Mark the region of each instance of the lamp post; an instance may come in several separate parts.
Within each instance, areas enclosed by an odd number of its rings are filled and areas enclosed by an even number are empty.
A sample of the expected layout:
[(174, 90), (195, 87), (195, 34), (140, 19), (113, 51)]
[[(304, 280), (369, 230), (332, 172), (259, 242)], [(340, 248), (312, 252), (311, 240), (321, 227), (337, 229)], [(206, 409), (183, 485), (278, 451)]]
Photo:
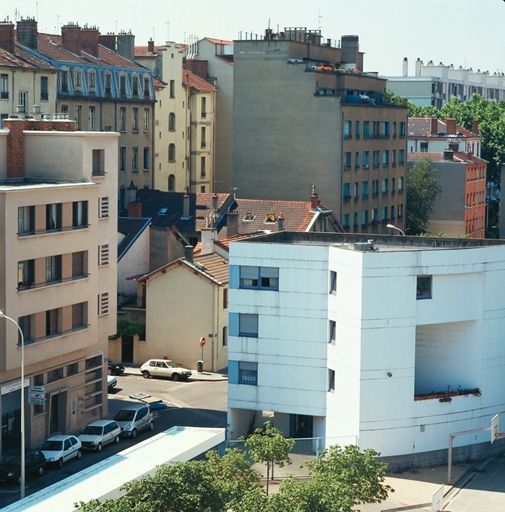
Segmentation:
[(0, 309), (0, 317), (10, 321), (16, 325), (21, 338), (21, 387), (20, 391), (21, 395), (21, 424), (20, 428), (21, 446), (20, 488), (20, 497), (22, 500), (25, 496), (25, 422), (24, 377), (24, 336), (22, 330), (17, 322), (12, 318), (8, 316), (2, 311)]
[(389, 229), (391, 229), (399, 231), (402, 236), (406, 236), (403, 230), (402, 230), (396, 226), (392, 224), (389, 223), (385, 226)]

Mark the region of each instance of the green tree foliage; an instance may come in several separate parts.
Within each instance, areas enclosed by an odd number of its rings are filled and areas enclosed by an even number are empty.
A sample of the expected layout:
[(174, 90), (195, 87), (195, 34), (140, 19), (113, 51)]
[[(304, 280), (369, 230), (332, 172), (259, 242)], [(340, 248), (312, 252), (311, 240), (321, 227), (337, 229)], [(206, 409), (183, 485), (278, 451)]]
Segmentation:
[(276, 464), (282, 466), (286, 463), (290, 463), (289, 454), (294, 445), (295, 441), (284, 437), (285, 436), (268, 421), (261, 428), (257, 428), (253, 434), (245, 440), (245, 444), (250, 451), (251, 456), (257, 462), (267, 464), (267, 495), (270, 476), (270, 469)]
[(111, 336), (111, 339), (117, 339), (123, 336), (133, 336), (137, 335), (144, 339), (145, 335), (145, 325), (139, 322), (120, 319), (117, 323), (117, 331), (115, 335)]
[(425, 232), (427, 227), (432, 209), (437, 195), (440, 191), (440, 187), (437, 183), (435, 175), (436, 171), (433, 166), (429, 158), (423, 157), (407, 169), (407, 207), (406, 230), (407, 234), (412, 235), (419, 235)]

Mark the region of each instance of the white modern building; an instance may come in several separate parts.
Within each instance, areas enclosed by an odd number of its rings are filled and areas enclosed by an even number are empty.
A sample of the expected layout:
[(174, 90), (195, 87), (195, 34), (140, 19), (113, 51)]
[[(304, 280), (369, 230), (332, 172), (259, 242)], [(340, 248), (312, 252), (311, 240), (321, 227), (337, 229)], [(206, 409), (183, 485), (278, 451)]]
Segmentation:
[[(292, 437), (323, 437), (326, 445), (356, 443), (362, 448), (373, 448), (397, 464), (430, 463), (446, 460), (449, 433), (490, 426), (491, 417), (505, 409), (505, 344), (501, 341), (505, 326), (503, 291), (505, 284), (505, 242), (494, 240), (440, 239), (377, 235), (371, 244), (363, 235), (280, 232), (230, 244), (229, 340), (229, 438), (248, 434), (266, 416), (273, 417), (273, 424)], [(489, 432), (456, 439), (456, 457), (476, 456), (491, 445)]]

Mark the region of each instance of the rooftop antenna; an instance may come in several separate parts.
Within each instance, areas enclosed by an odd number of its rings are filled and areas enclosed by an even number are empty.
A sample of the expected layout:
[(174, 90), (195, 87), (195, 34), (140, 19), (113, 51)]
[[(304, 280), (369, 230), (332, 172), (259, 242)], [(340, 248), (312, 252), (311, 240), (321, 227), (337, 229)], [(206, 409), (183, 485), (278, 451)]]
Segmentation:
[(318, 11), (318, 30), (321, 31), (322, 29), (322, 17), (320, 9)]
[(170, 22), (168, 21), (165, 22), (167, 26), (167, 42), (170, 41), (169, 30), (170, 32)]
[(19, 11), (16, 7), (14, 15), (15, 21), (18, 21)]
[(154, 42), (155, 40), (155, 28), (153, 25), (152, 30), (152, 38)]
[(268, 19), (268, 29), (270, 29), (271, 24), (271, 20), (269, 17)]
[(115, 20), (115, 32), (117, 35), (118, 31), (118, 22), (119, 21)]
[(38, 0), (36, 3), (36, 18), (37, 22), (39, 21), (38, 8)]

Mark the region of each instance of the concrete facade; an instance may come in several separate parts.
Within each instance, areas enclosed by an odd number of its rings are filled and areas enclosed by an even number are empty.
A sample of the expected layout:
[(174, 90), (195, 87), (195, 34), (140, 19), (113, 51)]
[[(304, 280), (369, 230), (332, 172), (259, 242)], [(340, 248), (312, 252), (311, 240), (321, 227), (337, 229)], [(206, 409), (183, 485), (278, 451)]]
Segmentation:
[[(9, 129), (0, 131), (0, 293), (0, 309), (20, 323), (25, 337), (25, 365), (26, 385), (45, 385), (46, 405), (26, 405), (27, 447), (36, 447), (52, 432), (76, 432), (89, 421), (100, 418), (107, 413), (107, 386), (104, 366), (107, 355), (107, 339), (116, 329), (117, 133), (73, 132), (73, 121), (40, 121), (12, 119), (4, 122)], [(0, 450), (19, 439), (20, 355), (16, 326), (3, 320), (0, 324), (0, 372), (2, 432)], [(99, 169), (92, 164), (98, 159), (102, 165)]]
[[(263, 411), (273, 412), (274, 423), (286, 434), (298, 437), (324, 437), (326, 445), (356, 443), (362, 448), (372, 448), (407, 465), (421, 459), (425, 463), (438, 461), (448, 446), (448, 433), (489, 426), (492, 417), (503, 409), (505, 401), (505, 352), (500, 335), (505, 326), (501, 295), (504, 283), (505, 247), (502, 242), (387, 236), (376, 236), (370, 245), (366, 235), (277, 233), (252, 240), (232, 243), (230, 248), (229, 385), (229, 434), (232, 439), (245, 434), (261, 422)], [(255, 288), (244, 276), (252, 268), (278, 273), (277, 289)], [(476, 455), (491, 438), (489, 432), (454, 440), (462, 455)]]

